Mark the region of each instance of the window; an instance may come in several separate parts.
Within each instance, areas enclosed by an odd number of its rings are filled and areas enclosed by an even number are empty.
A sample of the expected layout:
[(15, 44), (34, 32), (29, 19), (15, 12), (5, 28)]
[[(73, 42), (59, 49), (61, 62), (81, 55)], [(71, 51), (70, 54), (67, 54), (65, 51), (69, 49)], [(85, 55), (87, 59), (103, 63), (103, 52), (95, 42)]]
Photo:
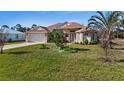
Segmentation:
[(88, 33), (84, 33), (84, 35), (88, 36)]
[(17, 33), (16, 36), (17, 40), (19, 37), (19, 35)]

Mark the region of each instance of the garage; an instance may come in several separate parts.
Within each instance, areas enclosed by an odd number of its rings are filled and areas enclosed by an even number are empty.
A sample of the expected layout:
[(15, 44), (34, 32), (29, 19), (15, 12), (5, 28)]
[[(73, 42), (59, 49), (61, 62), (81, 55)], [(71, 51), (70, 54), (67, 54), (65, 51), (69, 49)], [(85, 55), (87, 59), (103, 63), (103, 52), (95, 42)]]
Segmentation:
[(30, 42), (41, 42), (46, 43), (47, 41), (47, 36), (46, 38), (45, 34), (30, 34), (29, 37), (28, 37)]
[(37, 29), (26, 32), (26, 42), (36, 42), (47, 43), (47, 37), (48, 31), (47, 30), (42, 28), (43, 29), (39, 28), (41, 29)]

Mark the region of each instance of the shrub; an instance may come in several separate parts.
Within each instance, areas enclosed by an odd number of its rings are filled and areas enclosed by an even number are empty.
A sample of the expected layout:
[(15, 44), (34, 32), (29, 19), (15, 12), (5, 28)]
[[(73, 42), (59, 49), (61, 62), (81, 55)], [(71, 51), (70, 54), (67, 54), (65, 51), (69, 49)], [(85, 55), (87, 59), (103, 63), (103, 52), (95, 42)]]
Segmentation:
[(88, 44), (88, 40), (86, 39), (84, 39), (83, 42), (83, 44), (87, 45)]
[(41, 48), (39, 49), (49, 49), (46, 44), (41, 44)]
[(83, 44), (83, 42), (80, 42), (80, 44)]

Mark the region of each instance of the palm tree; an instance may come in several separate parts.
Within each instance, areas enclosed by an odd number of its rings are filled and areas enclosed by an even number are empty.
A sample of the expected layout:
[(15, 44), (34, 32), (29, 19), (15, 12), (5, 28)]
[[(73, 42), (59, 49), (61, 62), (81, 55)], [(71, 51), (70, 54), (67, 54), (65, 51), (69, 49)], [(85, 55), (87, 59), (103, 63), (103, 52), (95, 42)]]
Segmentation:
[(122, 17), (120, 17), (124, 15), (124, 13), (120, 11), (113, 11), (105, 12), (97, 11), (97, 15), (91, 16), (91, 17), (88, 21), (88, 28), (95, 30), (100, 32), (99, 36), (100, 42), (101, 40), (101, 44), (105, 51), (106, 58), (107, 60), (107, 54), (108, 56), (107, 50), (108, 48), (112, 48), (111, 44), (112, 36), (112, 31), (113, 33), (116, 29), (117, 31), (117, 28), (121, 26), (118, 26), (122, 23), (121, 20)]
[(118, 25), (121, 23), (121, 19), (120, 19), (122, 15), (123, 17), (124, 13), (120, 11), (116, 11), (104, 12), (106, 13), (99, 11), (97, 11), (97, 14), (99, 15), (92, 16), (88, 21), (88, 28), (90, 28), (101, 32), (103, 34), (100, 34), (106, 38), (104, 39), (107, 39), (109, 43), (109, 47), (111, 47), (112, 34), (113, 30), (114, 32), (116, 28), (117, 30)]

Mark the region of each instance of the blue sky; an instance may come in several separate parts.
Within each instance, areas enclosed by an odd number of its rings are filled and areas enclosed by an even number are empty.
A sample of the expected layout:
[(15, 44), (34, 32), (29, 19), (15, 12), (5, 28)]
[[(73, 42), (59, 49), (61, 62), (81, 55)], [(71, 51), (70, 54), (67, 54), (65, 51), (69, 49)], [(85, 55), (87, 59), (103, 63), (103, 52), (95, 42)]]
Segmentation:
[(78, 22), (82, 24), (87, 25), (87, 22), (90, 17), (95, 14), (97, 13), (94, 11), (68, 11), (67, 12), (63, 11), (59, 12), (61, 11), (0, 11), (0, 26), (3, 25), (8, 25), (10, 27), (15, 26), (17, 24), (21, 24), (22, 26), (26, 26), (30, 27), (33, 24), (41, 25), (43, 26), (47, 26), (55, 23), (68, 21), (71, 22)]

